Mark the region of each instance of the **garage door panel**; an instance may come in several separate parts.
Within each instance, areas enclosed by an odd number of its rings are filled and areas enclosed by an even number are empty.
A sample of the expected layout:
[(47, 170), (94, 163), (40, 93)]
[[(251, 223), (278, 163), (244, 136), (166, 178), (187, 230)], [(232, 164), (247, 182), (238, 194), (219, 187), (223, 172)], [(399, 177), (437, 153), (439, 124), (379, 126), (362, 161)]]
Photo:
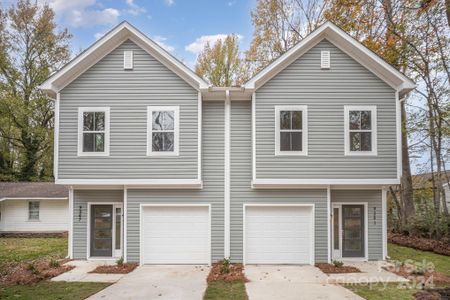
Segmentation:
[(149, 206), (143, 208), (142, 217), (142, 231), (141, 235), (143, 240), (143, 263), (150, 264), (209, 264), (209, 208), (204, 206), (156, 207)]
[(246, 208), (245, 227), (245, 255), (246, 263), (251, 264), (309, 264), (311, 261), (311, 251), (313, 239), (312, 234), (312, 208), (308, 206), (264, 207), (250, 206)]

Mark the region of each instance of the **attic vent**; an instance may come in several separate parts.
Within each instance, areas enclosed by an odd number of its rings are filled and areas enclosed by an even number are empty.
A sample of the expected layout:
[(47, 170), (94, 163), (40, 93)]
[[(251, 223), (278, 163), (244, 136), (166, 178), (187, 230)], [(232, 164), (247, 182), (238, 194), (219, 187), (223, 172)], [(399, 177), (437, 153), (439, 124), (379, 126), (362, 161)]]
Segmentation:
[(321, 69), (330, 69), (330, 51), (321, 51)]
[(124, 69), (127, 70), (132, 70), (133, 68), (133, 51), (124, 51)]

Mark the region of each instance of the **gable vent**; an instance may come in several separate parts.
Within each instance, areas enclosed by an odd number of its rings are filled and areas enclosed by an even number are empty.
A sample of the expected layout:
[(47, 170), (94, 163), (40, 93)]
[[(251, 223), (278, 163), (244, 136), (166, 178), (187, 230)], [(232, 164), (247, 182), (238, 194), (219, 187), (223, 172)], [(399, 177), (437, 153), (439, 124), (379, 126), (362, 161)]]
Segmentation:
[(321, 51), (321, 69), (330, 69), (330, 51)]
[(133, 51), (124, 51), (124, 69), (127, 70), (132, 70), (133, 68)]

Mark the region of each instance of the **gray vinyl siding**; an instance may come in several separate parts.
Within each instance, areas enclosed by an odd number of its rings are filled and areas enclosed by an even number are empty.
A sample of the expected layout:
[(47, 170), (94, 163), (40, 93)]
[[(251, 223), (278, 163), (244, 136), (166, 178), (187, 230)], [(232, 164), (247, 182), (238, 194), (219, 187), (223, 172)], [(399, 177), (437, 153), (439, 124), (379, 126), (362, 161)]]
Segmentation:
[(246, 203), (286, 203), (290, 204), (299, 203), (311, 203), (315, 204), (315, 258), (317, 262), (326, 262), (328, 257), (327, 226), (327, 189), (305, 190), (257, 190), (251, 189), (251, 170), (252, 166), (251, 147), (251, 102), (240, 102), (236, 101), (231, 103), (231, 217), (231, 260), (234, 262), (242, 262), (243, 256), (243, 205)]
[[(60, 102), (59, 173), (59, 179), (197, 179), (198, 151), (198, 92), (182, 79), (131, 41), (126, 41), (102, 59), (61, 91)], [(178, 157), (146, 157), (147, 137), (147, 106), (180, 106), (180, 140)], [(90, 107), (88, 106), (110, 107), (110, 157), (77, 157), (78, 121), (78, 107)], [(123, 70), (123, 50), (134, 50), (134, 69), (130, 70)]]
[(381, 190), (331, 190), (331, 202), (368, 202), (368, 250), (369, 260), (383, 260), (383, 250), (382, 227), (382, 194)]
[[(328, 41), (323, 40), (256, 91), (256, 178), (297, 179), (396, 179), (396, 134), (395, 91), (384, 82)], [(362, 156), (344, 156), (344, 105), (376, 105), (378, 125), (378, 155), (374, 157)], [(275, 156), (275, 105), (308, 105), (308, 156)], [(320, 50), (330, 50), (331, 70), (320, 70)]]
[(73, 259), (87, 259), (87, 230), (88, 202), (123, 202), (123, 190), (74, 190), (73, 217)]
[(127, 254), (128, 261), (139, 261), (139, 212), (141, 203), (184, 203), (188, 204), (192, 203), (211, 204), (211, 253), (213, 262), (224, 258), (224, 149), (224, 102), (203, 102), (202, 154), (203, 190), (139, 190), (129, 189), (127, 192), (128, 223), (127, 228), (128, 235)]

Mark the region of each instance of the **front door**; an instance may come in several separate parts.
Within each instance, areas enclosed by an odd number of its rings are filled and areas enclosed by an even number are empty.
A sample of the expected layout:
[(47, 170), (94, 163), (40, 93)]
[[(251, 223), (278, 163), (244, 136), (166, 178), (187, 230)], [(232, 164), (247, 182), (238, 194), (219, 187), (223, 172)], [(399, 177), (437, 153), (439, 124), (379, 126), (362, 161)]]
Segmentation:
[(342, 257), (365, 257), (365, 252), (364, 245), (365, 247), (364, 224), (364, 205), (342, 205), (342, 229), (343, 227), (342, 236)]
[(91, 205), (91, 226), (90, 257), (111, 257), (113, 248), (113, 205), (106, 205), (102, 204), (100, 205)]

